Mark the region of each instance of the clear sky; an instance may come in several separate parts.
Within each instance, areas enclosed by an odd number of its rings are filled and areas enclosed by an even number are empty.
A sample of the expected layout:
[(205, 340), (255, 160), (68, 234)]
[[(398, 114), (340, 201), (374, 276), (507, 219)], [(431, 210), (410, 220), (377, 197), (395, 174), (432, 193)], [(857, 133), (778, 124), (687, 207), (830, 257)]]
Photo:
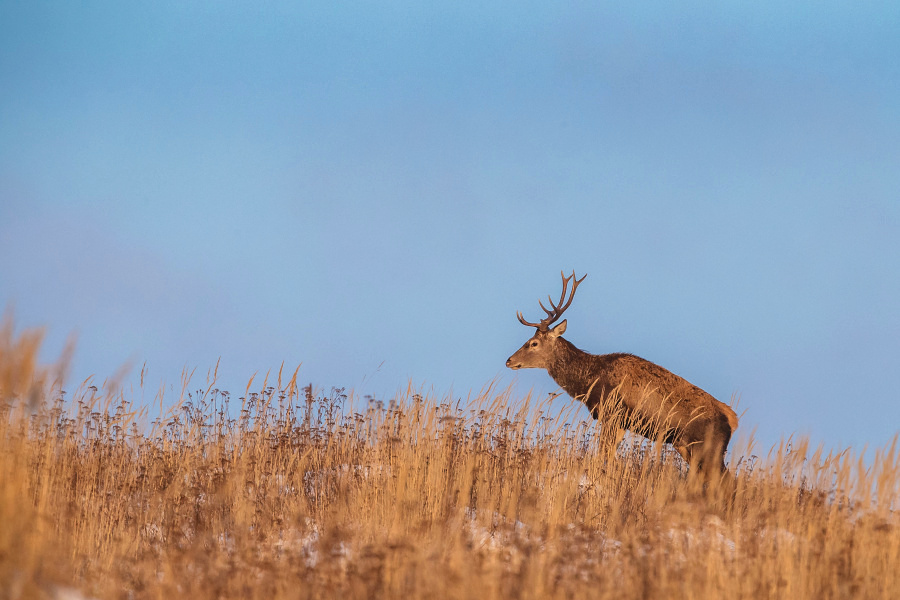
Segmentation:
[(769, 443), (797, 431), (832, 445), (883, 445), (900, 429), (900, 8), (897, 2), (511, 2), (52, 2), (0, 0), (0, 306), (14, 306), (18, 326), (47, 326), (46, 358), (57, 356), (71, 332), (79, 336), (70, 387), (93, 372), (101, 381), (127, 362), (147, 365), (149, 388), (178, 385), (182, 367), (197, 368), (196, 389), (219, 358), (222, 385), (238, 392), (254, 372), (301, 364), (300, 379), (325, 389), (336, 385), (384, 399), (407, 384), (461, 397), (493, 380), (546, 394), (556, 388), (545, 371), (506, 371), (504, 361), (532, 334), (514, 316), (541, 317), (537, 299), (559, 292), (559, 269), (589, 274), (567, 315), (567, 339), (593, 353), (628, 351), (659, 363), (727, 402), (740, 395), (741, 429)]

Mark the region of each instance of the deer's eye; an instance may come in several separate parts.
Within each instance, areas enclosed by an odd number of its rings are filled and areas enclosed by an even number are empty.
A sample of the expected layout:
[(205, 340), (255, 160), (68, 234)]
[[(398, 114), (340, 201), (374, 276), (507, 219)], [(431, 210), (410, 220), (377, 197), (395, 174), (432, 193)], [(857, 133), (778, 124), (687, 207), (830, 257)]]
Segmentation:
[(536, 347), (538, 346), (538, 342), (534, 341), (529, 345), (532, 347)]

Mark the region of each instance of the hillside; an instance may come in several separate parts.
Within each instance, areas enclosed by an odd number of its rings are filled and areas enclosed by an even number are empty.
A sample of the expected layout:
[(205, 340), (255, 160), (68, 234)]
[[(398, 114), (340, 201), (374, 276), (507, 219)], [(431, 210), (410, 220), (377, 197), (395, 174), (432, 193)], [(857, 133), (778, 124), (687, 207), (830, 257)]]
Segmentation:
[(565, 414), (549, 418), (547, 402), (488, 387), (468, 402), (422, 396), (411, 390), (385, 405), (356, 398), (337, 389), (324, 393), (298, 386), (295, 375), (278, 373), (251, 383), (239, 398), (210, 386), (188, 393), (169, 411), (160, 399), (141, 406), (122, 391), (88, 385), (64, 395), (56, 383), (62, 365), (37, 366), (40, 335), (30, 331), (16, 338), (9, 323), (0, 336), (0, 597), (190, 598), (574, 598), (767, 598), (895, 598), (900, 596), (900, 532), (896, 513), (900, 458), (896, 445), (879, 451), (873, 464), (863, 464), (853, 452), (827, 453), (800, 440), (754, 456), (730, 457), (736, 484), (735, 496), (696, 483), (670, 452), (657, 453), (651, 444), (623, 446), (615, 454), (599, 446), (596, 424)]

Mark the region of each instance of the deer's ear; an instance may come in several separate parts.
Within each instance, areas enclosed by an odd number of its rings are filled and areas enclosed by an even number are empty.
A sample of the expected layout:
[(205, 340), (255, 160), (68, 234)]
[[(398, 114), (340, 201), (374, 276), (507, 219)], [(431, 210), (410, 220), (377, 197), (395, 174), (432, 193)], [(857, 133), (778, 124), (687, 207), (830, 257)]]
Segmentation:
[(552, 337), (558, 337), (564, 333), (566, 329), (566, 325), (567, 321), (565, 319), (549, 331), (549, 332)]

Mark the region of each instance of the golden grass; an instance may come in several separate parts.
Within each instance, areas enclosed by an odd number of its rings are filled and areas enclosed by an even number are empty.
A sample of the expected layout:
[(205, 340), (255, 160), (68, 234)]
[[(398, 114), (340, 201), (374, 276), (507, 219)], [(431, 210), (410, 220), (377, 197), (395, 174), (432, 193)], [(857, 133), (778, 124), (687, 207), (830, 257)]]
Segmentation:
[(134, 407), (123, 392), (85, 385), (64, 402), (56, 382), (61, 369), (36, 366), (40, 335), (28, 332), (16, 338), (9, 322), (0, 331), (0, 598), (63, 597), (64, 593), (100, 598), (639, 598), (900, 598), (900, 531), (897, 526), (898, 449), (892, 444), (867, 465), (850, 451), (836, 455), (810, 450), (804, 441), (775, 448), (766, 458), (735, 459), (736, 491), (733, 500), (711, 488), (704, 492), (670, 453), (659, 456), (644, 444), (612, 453), (599, 446), (596, 426), (575, 406), (560, 417), (547, 417), (548, 404), (489, 387), (467, 402), (445, 401), (409, 392), (384, 405), (298, 387), (294, 377), (249, 385), (242, 401), (210, 387), (185, 396), (162, 418), (154, 418), (164, 400)]

